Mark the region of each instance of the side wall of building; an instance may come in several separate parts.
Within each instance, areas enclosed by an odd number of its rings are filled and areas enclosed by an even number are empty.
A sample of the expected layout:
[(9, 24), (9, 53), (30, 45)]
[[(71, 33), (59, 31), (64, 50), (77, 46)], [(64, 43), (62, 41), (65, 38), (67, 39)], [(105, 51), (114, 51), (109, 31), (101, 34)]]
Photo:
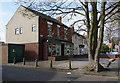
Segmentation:
[(73, 44), (74, 42), (74, 47), (73, 54), (76, 55), (80, 55), (80, 52), (79, 45), (83, 45), (83, 38), (82, 37), (77, 35), (78, 34), (73, 34), (72, 39)]
[[(36, 16), (31, 12), (27, 11), (24, 7), (20, 6), (11, 19), (6, 26), (6, 43), (13, 43), (18, 44), (31, 43), (38, 42), (38, 16)], [(18, 28), (18, 29), (22, 28), (22, 33), (20, 34), (16, 34), (15, 30)], [(36, 31), (32, 32), (32, 26), (35, 25), (35, 27)]]
[(38, 51), (39, 47), (39, 44), (37, 43), (28, 43), (26, 44), (25, 45), (25, 58), (26, 60), (30, 60), (35, 61), (33, 60), (39, 59), (39, 49)]

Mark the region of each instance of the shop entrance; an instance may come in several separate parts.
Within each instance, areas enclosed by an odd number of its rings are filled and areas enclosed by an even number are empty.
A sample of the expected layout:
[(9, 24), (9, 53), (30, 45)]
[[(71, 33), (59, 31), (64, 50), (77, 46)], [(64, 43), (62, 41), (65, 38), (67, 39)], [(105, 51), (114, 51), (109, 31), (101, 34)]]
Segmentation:
[(62, 44), (61, 45), (61, 56), (64, 56), (64, 46), (66, 45)]

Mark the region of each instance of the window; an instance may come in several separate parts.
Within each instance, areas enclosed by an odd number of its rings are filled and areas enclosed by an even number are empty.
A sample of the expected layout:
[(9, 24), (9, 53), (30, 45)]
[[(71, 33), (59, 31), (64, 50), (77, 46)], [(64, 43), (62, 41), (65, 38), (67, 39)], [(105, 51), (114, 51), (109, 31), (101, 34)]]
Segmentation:
[(48, 26), (48, 36), (52, 36), (52, 23), (51, 22), (47, 22)]
[(57, 37), (60, 38), (60, 25), (57, 25)]
[(64, 52), (65, 55), (70, 55), (71, 53), (71, 46), (69, 45), (65, 45)]
[(21, 26), (20, 30), (20, 34), (24, 33), (23, 32), (23, 28)]
[(67, 30), (69, 29), (65, 28), (64, 29), (64, 38), (67, 39)]
[(36, 31), (36, 27), (33, 23), (32, 28), (32, 32), (35, 32)]
[(17, 35), (21, 34), (19, 32), (19, 28), (16, 28), (15, 30), (15, 34)]

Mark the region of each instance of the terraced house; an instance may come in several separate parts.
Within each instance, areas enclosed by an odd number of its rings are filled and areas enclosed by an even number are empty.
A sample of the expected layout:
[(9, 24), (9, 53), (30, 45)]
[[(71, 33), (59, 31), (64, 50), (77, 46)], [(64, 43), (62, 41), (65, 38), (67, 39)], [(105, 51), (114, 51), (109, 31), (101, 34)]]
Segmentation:
[(34, 59), (42, 60), (46, 60), (50, 58), (51, 56), (56, 57), (60, 56), (59, 57), (71, 55), (72, 51), (73, 44), (72, 42), (72, 38), (73, 28), (70, 28), (65, 25), (62, 23), (61, 22), (61, 18), (57, 18), (57, 20), (46, 15), (31, 9), (23, 6), (20, 6), (15, 13), (6, 26), (6, 42), (8, 43), (21, 44), (25, 44), (25, 58), (28, 60), (36, 60)]

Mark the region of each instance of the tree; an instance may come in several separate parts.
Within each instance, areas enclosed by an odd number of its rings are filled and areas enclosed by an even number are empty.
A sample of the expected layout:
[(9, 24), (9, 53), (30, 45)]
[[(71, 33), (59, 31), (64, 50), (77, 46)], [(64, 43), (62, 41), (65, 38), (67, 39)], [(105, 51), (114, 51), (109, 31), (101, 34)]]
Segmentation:
[[(120, 30), (119, 25), (118, 27), (120, 20), (120, 16), (118, 12), (117, 14), (116, 14), (110, 18), (109, 19), (107, 22), (107, 24), (105, 26), (105, 33), (104, 40), (109, 43), (112, 43), (112, 38), (118, 36), (120, 32)], [(119, 11), (120, 13), (120, 10), (118, 10)], [(112, 16), (112, 13), (111, 14)]]
[[(32, 0), (28, 0), (31, 2), (21, 1), (17, 3), (20, 3), (38, 11), (46, 14), (52, 17), (60, 16), (64, 17), (68, 17), (69, 16), (68, 20), (70, 20), (74, 17), (76, 16), (80, 19), (75, 20), (72, 24), (72, 26), (76, 24), (81, 24), (82, 22), (82, 25), (78, 25), (79, 29), (84, 26), (85, 27), (84, 31), (86, 31), (87, 35), (88, 50), (88, 54), (90, 65), (91, 70), (93, 70), (97, 72), (101, 70), (103, 67), (100, 65), (99, 60), (99, 55), (101, 46), (103, 41), (104, 31), (104, 26), (108, 19), (115, 15), (118, 11), (117, 9), (119, 5), (120, 2), (111, 3), (109, 2), (102, 2), (98, 0), (94, 0), (94, 2), (90, 2), (91, 0), (88, 3), (87, 0), (82, 1), (80, 0), (73, 1), (67, 0), (59, 0), (55, 1), (51, 0), (45, 1), (43, 0), (39, 2), (38, 1), (36, 2)], [(81, 20), (81, 17), (85, 17), (83, 18)], [(107, 4), (110, 3), (110, 5)], [(113, 13), (112, 15), (110, 14)], [(83, 28), (82, 29), (83, 31)]]
[(103, 43), (102, 44), (100, 52), (103, 53), (109, 52), (109, 48), (108, 45), (107, 45)]

